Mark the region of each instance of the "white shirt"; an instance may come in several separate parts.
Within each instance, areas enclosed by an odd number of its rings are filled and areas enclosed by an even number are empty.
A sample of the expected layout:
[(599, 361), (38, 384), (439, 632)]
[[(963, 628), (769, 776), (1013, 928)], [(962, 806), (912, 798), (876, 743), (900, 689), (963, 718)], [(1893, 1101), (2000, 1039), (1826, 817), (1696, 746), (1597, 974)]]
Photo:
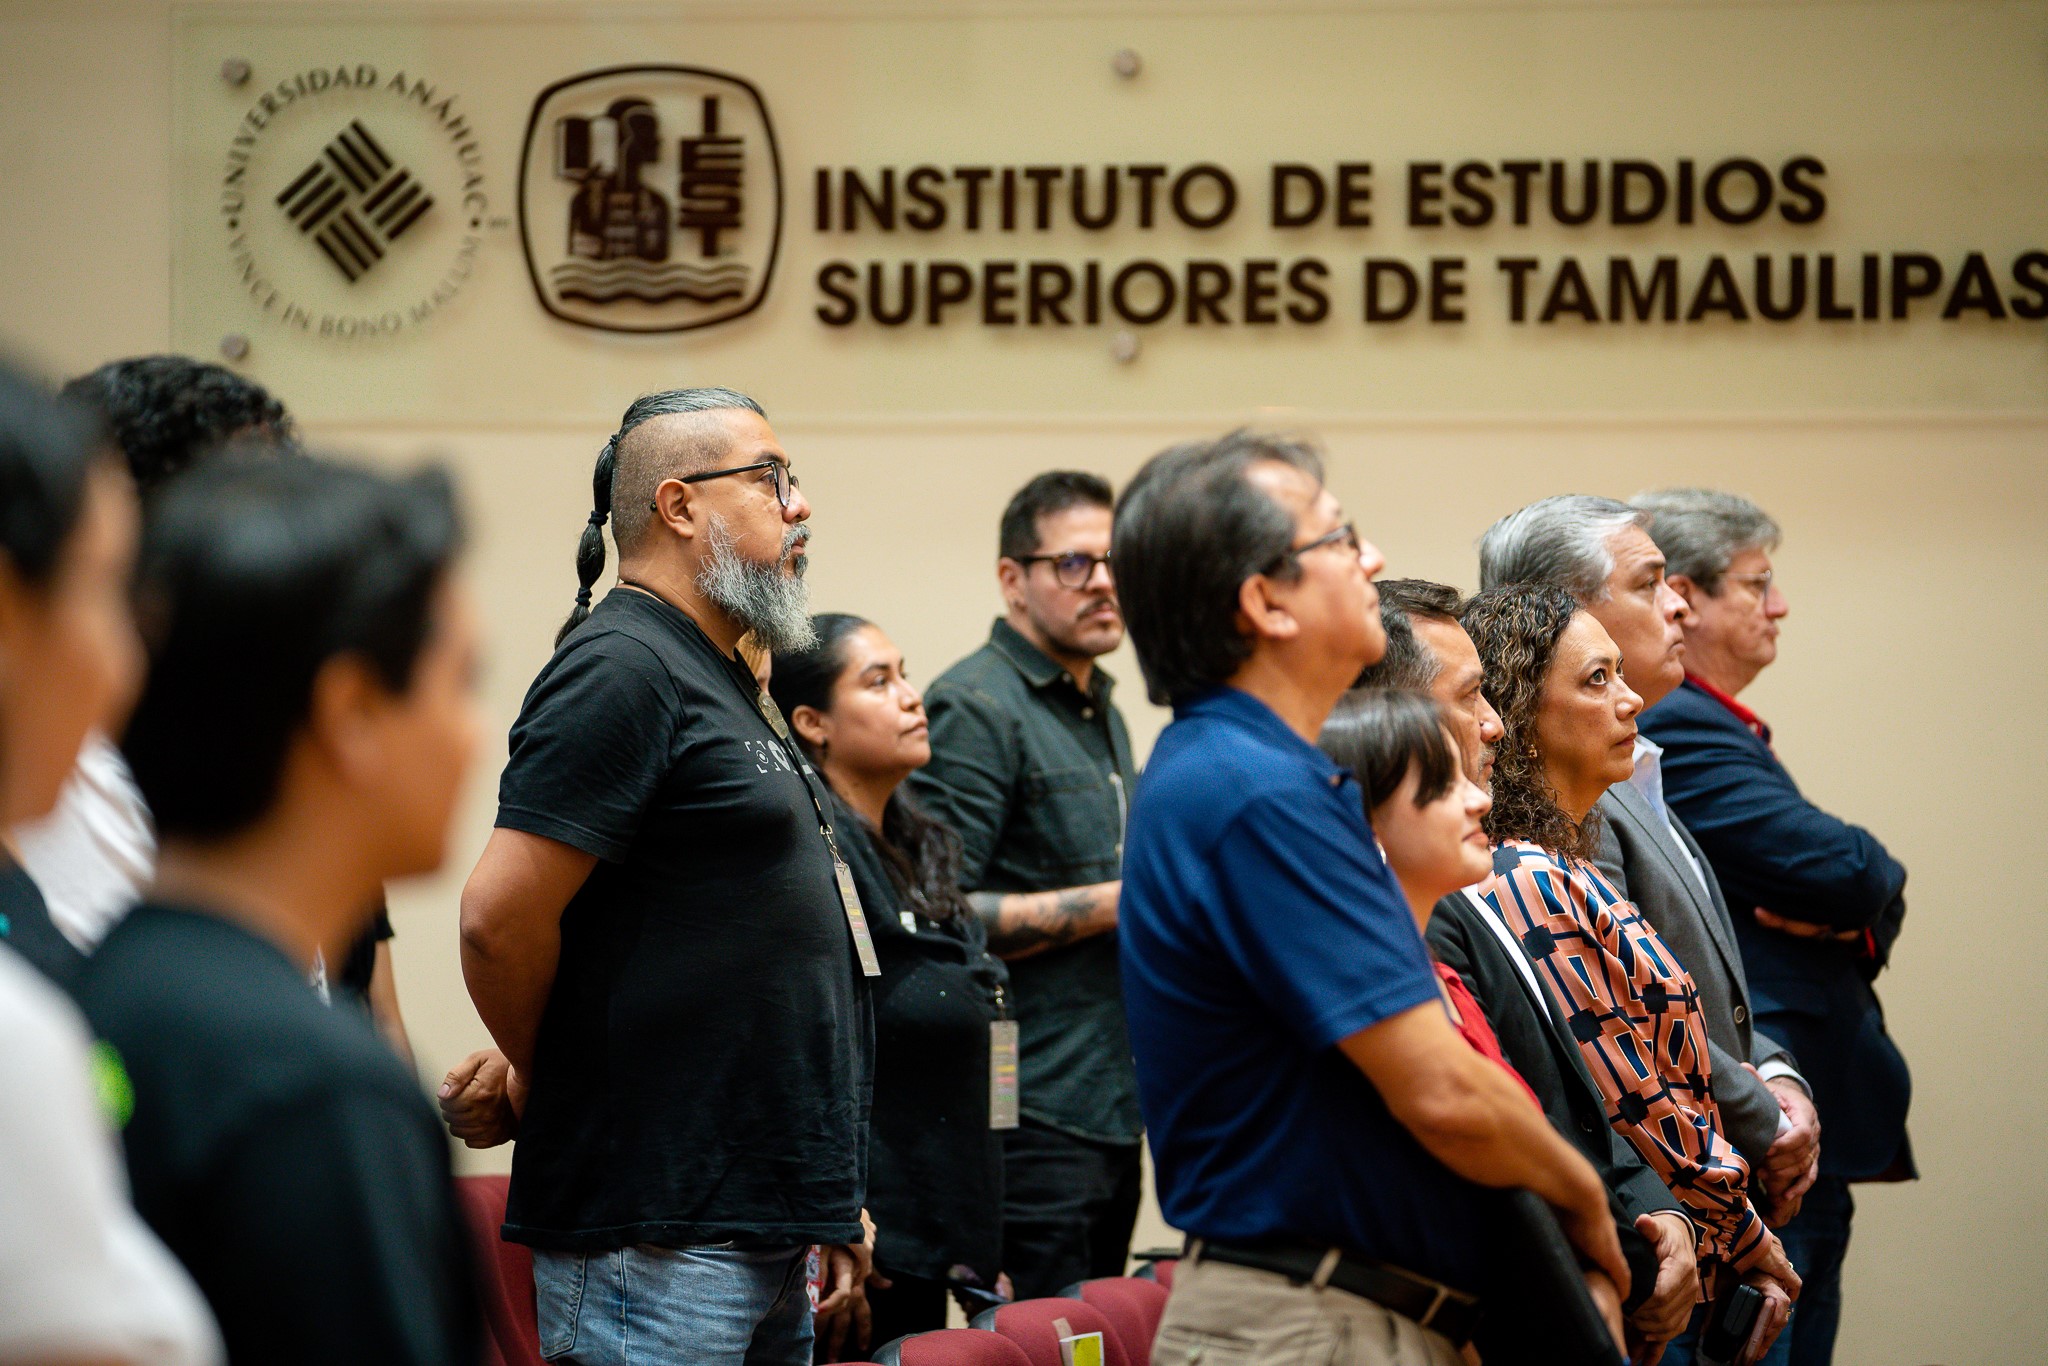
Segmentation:
[(138, 900), (155, 873), (156, 843), (151, 816), (121, 753), (105, 736), (96, 732), (87, 737), (73, 772), (49, 817), (14, 831), (21, 863), (44, 896), (53, 922), (83, 952), (89, 953)]
[[(1634, 750), (1635, 770), (1629, 781), (1646, 800), (1661, 822), (1665, 833), (1669, 835), (1670, 845), (1692, 871), (1710, 907), (1713, 901), (1712, 892), (1703, 869), (1675, 828), (1665, 797), (1661, 774), (1662, 747), (1638, 734)], [(1765, 1082), (1781, 1077), (1789, 1077), (1810, 1094), (1810, 1088), (1797, 1070), (1779, 1058), (1773, 1058), (1758, 1067), (1758, 1077)], [(1792, 1126), (1789, 1118), (1781, 1113), (1779, 1123), (1780, 1134)]]
[(1673, 824), (1664, 793), (1661, 775), (1662, 748), (1639, 734), (1634, 749), (1635, 770), (1629, 781), (1646, 800), (1661, 822), (1673, 848), (1692, 871), (1710, 905), (1712, 894), (1704, 872)]
[(152, 1366), (212, 1366), (222, 1360), (222, 1345), (206, 1304), (183, 1269), (143, 1223), (130, 1204), (118, 1153), (95, 1100), (86, 1027), (73, 1006), (12, 951), (0, 949), (0, 1359), (112, 1356)]

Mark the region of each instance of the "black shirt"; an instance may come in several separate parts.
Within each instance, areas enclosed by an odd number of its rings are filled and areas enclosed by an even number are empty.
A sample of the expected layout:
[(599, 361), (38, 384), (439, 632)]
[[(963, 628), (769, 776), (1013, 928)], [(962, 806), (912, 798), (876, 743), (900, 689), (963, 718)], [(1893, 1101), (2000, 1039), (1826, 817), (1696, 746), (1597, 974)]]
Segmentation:
[(562, 914), (560, 960), (539, 1030), (531, 1087), (514, 1160), (505, 1236), (531, 1245), (593, 1251), (645, 1243), (680, 1246), (736, 1240), (778, 1245), (859, 1241), (873, 1042), (871, 1008), (809, 786), (759, 710), (752, 672), (719, 650), (685, 614), (656, 598), (624, 588), (608, 595), (539, 673), (513, 729), (496, 824), (570, 844), (600, 860)]
[[(1126, 805), (1137, 776), (1123, 719), (1110, 701), (1114, 680), (1098, 666), (1084, 694), (1064, 668), (999, 619), (986, 645), (948, 669), (926, 692), (933, 760), (910, 781), (926, 807), (960, 834), (964, 848), (962, 880), (970, 890), (998, 893), (1039, 892), (1119, 879)], [(1020, 1109), (1025, 1117), (1088, 1140), (1135, 1144), (1143, 1134), (1123, 1007), (1114, 931), (1009, 963), (1020, 1036)]]
[(394, 932), (389, 920), (387, 904), (380, 906), (373, 921), (354, 942), (333, 981), (336, 991), (363, 1009), (369, 1009), (369, 994), (374, 973), (377, 946), (394, 938)]
[(114, 928), (85, 966), (78, 995), (95, 1032), (117, 1052), (132, 1088), (133, 1108), (123, 1141), (138, 1211), (191, 1273), (213, 1309), (234, 1363), (315, 1362), (472, 1363), (478, 1347), (478, 1310), (445, 1139), (431, 1104), (364, 1018), (322, 1006), (301, 971), (278, 948), (222, 917), (145, 902)]
[(21, 865), (7, 861), (0, 868), (0, 938), (52, 982), (68, 993), (76, 992), (77, 979), (86, 958), (55, 924), (40, 889)]
[(1003, 963), (986, 952), (985, 932), (978, 918), (964, 911), (939, 923), (916, 914), (899, 892), (864, 820), (834, 797), (833, 828), (854, 876), (883, 972), (875, 984), (876, 1049), (868, 1208), (877, 1226), (876, 1262), (886, 1270), (943, 1280), (954, 1265), (966, 1266), (991, 1290), (1001, 1269), (1002, 1144), (1000, 1132), (989, 1129), (991, 1023), (999, 1014), (997, 994), (1008, 980)]

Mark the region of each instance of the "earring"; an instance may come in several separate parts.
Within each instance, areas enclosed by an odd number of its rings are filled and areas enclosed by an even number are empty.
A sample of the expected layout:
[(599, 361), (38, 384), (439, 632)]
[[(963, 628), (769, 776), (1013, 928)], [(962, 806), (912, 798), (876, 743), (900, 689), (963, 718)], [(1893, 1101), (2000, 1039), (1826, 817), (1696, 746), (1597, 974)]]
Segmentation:
[(818, 744), (819, 755), (821, 763), (829, 757), (829, 741), (821, 739)]

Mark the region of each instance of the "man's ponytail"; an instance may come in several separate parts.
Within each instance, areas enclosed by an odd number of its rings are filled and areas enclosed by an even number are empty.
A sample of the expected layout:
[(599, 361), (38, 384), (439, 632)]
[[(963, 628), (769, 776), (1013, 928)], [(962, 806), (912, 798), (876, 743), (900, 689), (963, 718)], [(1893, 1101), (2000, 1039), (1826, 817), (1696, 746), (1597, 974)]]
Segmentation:
[(592, 511), (579, 541), (576, 560), (579, 583), (575, 606), (555, 638), (557, 646), (590, 616), (592, 590), (605, 565), (604, 526), (609, 520), (622, 557), (634, 549), (644, 529), (654, 493), (674, 457), (640, 447), (627, 454), (622, 493), (626, 501), (620, 517), (613, 518), (613, 494), (622, 445), (636, 428), (657, 417), (739, 409), (766, 416), (757, 401), (729, 388), (699, 387), (662, 391), (641, 396), (627, 407), (619, 427), (597, 457), (592, 482)]
[(608, 441), (596, 461), (593, 476), (593, 508), (579, 541), (576, 558), (576, 566), (579, 583), (574, 607), (555, 638), (558, 647), (566, 636), (590, 616), (593, 587), (603, 570), (606, 558), (603, 531), (610, 514), (611, 495), (618, 440), (616, 435)]

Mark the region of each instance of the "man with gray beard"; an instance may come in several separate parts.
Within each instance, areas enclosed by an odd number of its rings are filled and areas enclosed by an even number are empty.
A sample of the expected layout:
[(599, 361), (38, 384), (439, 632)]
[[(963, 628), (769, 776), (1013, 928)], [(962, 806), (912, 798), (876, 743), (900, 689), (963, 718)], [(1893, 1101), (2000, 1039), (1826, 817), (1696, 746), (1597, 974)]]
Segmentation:
[[(462, 963), (473, 1001), (503, 1054), (504, 1103), (518, 1134), (504, 1236), (533, 1247), (541, 1347), (550, 1360), (609, 1366), (671, 1361), (790, 1366), (811, 1361), (813, 1329), (805, 1281), (808, 1245), (825, 1244), (831, 1257), (823, 1313), (861, 1315), (867, 1262), (862, 1212), (874, 1028), (867, 979), (878, 971), (817, 791), (779, 714), (735, 649), (747, 632), (771, 652), (803, 648), (811, 639), (803, 576), (810, 508), (758, 403), (729, 389), (679, 389), (636, 399), (596, 463), (593, 509), (579, 547), (577, 604), (513, 726), (495, 830), (462, 896)], [(618, 588), (590, 607), (609, 519), (620, 555)]]

